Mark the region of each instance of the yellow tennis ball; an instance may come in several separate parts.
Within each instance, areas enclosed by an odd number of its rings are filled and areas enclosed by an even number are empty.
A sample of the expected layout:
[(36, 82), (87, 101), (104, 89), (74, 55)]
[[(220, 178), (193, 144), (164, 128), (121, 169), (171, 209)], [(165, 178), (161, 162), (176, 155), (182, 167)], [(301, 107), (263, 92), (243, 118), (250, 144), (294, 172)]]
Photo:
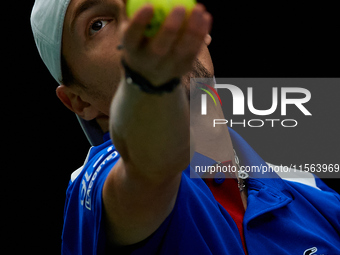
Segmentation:
[(173, 8), (177, 6), (182, 6), (186, 8), (188, 15), (192, 10), (196, 4), (196, 0), (128, 0), (127, 2), (126, 9), (128, 17), (130, 18), (141, 8), (148, 3), (152, 5), (154, 9), (154, 15), (152, 19), (145, 32), (145, 36), (149, 37), (153, 37), (159, 30), (167, 16), (168, 16)]

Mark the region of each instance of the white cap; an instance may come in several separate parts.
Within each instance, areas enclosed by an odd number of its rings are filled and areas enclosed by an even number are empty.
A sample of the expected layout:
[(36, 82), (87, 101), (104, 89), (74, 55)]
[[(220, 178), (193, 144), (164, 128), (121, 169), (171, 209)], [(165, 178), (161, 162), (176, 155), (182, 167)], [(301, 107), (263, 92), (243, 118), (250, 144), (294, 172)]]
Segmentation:
[(62, 37), (64, 21), (67, 9), (71, 0), (36, 0), (32, 11), (31, 18), (31, 24), (34, 37), (39, 53), (45, 64), (52, 75), (56, 81), (60, 84), (62, 83), (61, 58)]
[[(67, 9), (71, 0), (35, 0), (35, 1), (31, 15), (31, 24), (34, 37), (39, 53), (43, 61), (54, 78), (59, 84), (62, 84), (63, 76), (62, 78), (61, 61), (62, 37), (64, 21)], [(90, 143), (94, 146), (101, 144), (103, 141), (103, 134), (98, 124), (94, 121), (84, 121), (77, 116), (80, 123)]]

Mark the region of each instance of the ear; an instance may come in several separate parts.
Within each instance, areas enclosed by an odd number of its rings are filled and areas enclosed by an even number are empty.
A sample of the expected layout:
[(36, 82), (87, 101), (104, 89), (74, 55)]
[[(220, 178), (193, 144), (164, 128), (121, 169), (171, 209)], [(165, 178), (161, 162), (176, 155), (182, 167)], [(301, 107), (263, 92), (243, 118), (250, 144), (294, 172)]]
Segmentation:
[(99, 115), (99, 111), (94, 108), (91, 104), (85, 101), (79, 96), (79, 92), (71, 88), (64, 85), (60, 85), (57, 89), (56, 92), (57, 96), (66, 107), (73, 112), (83, 119), (88, 121), (94, 119)]

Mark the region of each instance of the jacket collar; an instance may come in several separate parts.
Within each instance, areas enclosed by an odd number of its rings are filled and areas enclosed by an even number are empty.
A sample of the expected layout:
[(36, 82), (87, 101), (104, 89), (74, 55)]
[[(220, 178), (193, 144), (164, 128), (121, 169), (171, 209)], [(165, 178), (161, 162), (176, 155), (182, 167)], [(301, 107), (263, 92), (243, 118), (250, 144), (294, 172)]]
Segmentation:
[(278, 176), (241, 136), (229, 127), (229, 131), (233, 144), (233, 146), (240, 160), (240, 165), (249, 169), (260, 169), (260, 172), (250, 172), (249, 175), (251, 177), (247, 179), (248, 193), (248, 206), (244, 218), (244, 224), (246, 224), (253, 219), (261, 215), (271, 211), (285, 206), (291, 202), (293, 197), (289, 191), (289, 189), (285, 182)]

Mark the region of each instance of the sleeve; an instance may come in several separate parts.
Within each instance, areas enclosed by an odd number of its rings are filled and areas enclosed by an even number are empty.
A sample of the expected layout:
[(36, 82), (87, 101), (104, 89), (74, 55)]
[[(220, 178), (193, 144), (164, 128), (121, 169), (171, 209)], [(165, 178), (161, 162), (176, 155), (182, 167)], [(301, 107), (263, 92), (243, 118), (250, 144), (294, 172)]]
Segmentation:
[(85, 255), (100, 254), (104, 254), (105, 248), (105, 233), (102, 221), (103, 206), (102, 197), (102, 191), (107, 177), (113, 167), (119, 159), (119, 154), (114, 150), (109, 148), (103, 153), (98, 153), (93, 159), (88, 162), (81, 173), (68, 188), (64, 214), (64, 225), (62, 239), (62, 254), (81, 254)]
[(108, 175), (115, 164), (118, 160), (118, 153), (115, 151), (110, 154), (99, 164), (93, 173), (88, 185), (85, 198), (84, 205), (85, 205), (82, 224), (83, 229), (82, 234), (87, 235), (82, 241), (85, 242), (91, 241), (93, 245), (91, 254), (103, 254), (105, 250), (105, 233), (102, 220), (103, 211), (102, 190)]

